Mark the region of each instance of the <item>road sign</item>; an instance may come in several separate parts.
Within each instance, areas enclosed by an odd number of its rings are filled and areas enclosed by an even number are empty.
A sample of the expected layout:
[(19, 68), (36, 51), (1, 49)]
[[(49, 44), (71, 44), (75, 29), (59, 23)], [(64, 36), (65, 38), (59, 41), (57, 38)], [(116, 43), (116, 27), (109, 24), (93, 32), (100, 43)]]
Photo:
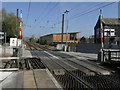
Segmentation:
[(10, 46), (17, 46), (17, 38), (10, 38)]

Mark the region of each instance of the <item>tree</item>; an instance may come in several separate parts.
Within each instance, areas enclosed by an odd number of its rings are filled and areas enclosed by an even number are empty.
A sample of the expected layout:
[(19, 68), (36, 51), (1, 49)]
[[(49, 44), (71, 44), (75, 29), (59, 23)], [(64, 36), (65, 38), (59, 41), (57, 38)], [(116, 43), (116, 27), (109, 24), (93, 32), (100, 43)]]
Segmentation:
[(29, 42), (36, 42), (35, 37), (33, 34), (32, 36), (29, 40), (31, 41)]
[[(5, 32), (6, 32), (6, 38), (7, 36), (6, 41), (9, 42), (10, 38), (14, 37), (16, 34), (16, 17), (14, 13), (13, 12), (9, 13), (8, 14), (4, 8), (2, 10), (2, 31)], [(18, 31), (18, 39), (19, 37), (19, 29)], [(18, 27), (20, 24), (20, 22), (18, 22)], [(19, 17), (19, 19), (20, 19), (20, 18)]]
[(80, 39), (80, 43), (86, 43), (87, 42), (85, 37), (84, 36)]

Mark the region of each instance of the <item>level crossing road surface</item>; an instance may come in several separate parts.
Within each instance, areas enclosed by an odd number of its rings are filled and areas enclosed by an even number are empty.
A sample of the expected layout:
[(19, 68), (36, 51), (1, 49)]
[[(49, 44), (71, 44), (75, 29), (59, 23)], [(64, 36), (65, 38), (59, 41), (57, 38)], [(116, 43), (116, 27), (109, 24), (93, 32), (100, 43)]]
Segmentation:
[[(34, 50), (30, 51), (26, 51), (30, 53), (29, 54), (30, 58), (35, 57), (40, 58), (40, 59), (44, 64), (47, 68), (45, 69), (39, 69), (25, 70), (16, 72), (12, 72), (9, 76), (0, 82), (0, 83), (2, 86), (2, 88), (62, 88), (61, 84), (57, 82), (55, 77), (57, 77), (59, 78), (57, 79), (64, 78), (64, 75), (70, 76), (72, 76), (68, 74), (70, 73), (66, 73), (66, 69), (67, 70), (71, 72), (75, 72), (77, 75), (77, 72), (81, 72), (86, 73), (86, 75), (91, 77), (91, 75), (94, 76), (97, 74), (98, 75), (109, 75), (114, 71), (105, 68), (99, 65), (97, 61), (97, 55), (95, 54), (90, 54), (71, 52), (53, 51), (43, 51)], [(63, 81), (64, 83), (67, 81)], [(66, 79), (61, 79), (63, 80), (67, 79), (65, 78)], [(63, 74), (63, 77), (62, 76)], [(100, 77), (101, 79), (101, 76)]]
[[(112, 72), (112, 71), (105, 68), (99, 65), (96, 64), (99, 62), (96, 62), (97, 58), (96, 59), (96, 54), (88, 54), (90, 55), (86, 54), (88, 55), (82, 54), (81, 53), (79, 54), (73, 53), (73, 52), (69, 54), (70, 53), (65, 52), (67, 53), (60, 51), (31, 51), (31, 53), (33, 57), (37, 57), (41, 58), (41, 59), (48, 67), (48, 68), (56, 70), (54, 69), (60, 69), (60, 67), (55, 64), (54, 64), (53, 60), (54, 61), (60, 64), (64, 67), (70, 70), (74, 70), (77, 69), (81, 70), (86, 73), (90, 74), (94, 74), (92, 73), (95, 72), (99, 74), (108, 75)], [(55, 66), (51, 65), (53, 64), (57, 66)]]

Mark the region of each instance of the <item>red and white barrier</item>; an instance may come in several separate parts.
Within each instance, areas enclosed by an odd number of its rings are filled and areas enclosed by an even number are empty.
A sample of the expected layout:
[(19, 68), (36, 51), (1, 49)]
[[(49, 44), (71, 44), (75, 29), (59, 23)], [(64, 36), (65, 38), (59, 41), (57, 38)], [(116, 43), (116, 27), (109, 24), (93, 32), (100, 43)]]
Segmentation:
[(104, 49), (103, 38), (103, 30), (102, 17), (102, 10), (100, 10), (100, 21), (101, 27), (100, 25), (101, 31), (101, 49), (103, 50)]
[(22, 25), (22, 10), (21, 8), (20, 20), (20, 35), (19, 39), (21, 40), (21, 44), (18, 46), (21, 47), (22, 45), (22, 37), (21, 39), (22, 33), (21, 27)]

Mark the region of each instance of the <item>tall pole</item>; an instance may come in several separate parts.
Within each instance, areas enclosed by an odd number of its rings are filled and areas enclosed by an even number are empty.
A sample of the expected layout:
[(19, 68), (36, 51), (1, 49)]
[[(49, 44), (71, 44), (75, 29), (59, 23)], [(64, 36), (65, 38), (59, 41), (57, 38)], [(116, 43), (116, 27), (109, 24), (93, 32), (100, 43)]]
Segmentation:
[(22, 44), (22, 37), (21, 39), (22, 33), (21, 27), (22, 25), (22, 10), (21, 8), (20, 20), (20, 38), (19, 38), (21, 41), (21, 46)]
[(102, 17), (102, 10), (100, 10), (100, 22), (101, 34), (101, 49), (103, 50), (104, 49), (103, 38), (103, 30)]
[[(66, 37), (66, 44), (68, 47), (68, 18), (66, 16), (67, 22), (67, 26)], [(68, 16), (68, 11), (67, 14)]]
[(61, 44), (63, 44), (63, 39), (64, 27), (64, 14), (62, 14), (62, 35)]
[(17, 8), (17, 13), (16, 24), (16, 37), (17, 39), (18, 29), (18, 10)]

